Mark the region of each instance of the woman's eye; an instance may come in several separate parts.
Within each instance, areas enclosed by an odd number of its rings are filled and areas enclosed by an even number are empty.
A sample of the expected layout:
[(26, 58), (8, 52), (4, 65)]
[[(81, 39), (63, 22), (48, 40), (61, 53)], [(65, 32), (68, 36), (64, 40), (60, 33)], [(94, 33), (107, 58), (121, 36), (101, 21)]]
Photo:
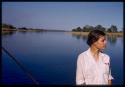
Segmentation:
[(103, 43), (105, 40), (102, 40)]
[(107, 39), (102, 39), (104, 40), (100, 40), (103, 42)]

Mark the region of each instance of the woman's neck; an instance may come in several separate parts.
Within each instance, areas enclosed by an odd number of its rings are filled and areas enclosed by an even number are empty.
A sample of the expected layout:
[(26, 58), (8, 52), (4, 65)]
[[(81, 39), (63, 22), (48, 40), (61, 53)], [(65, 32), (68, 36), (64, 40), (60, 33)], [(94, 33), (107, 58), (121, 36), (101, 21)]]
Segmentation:
[(94, 57), (97, 62), (99, 58), (99, 49), (95, 48), (97, 47), (91, 46), (90, 49), (91, 52), (93, 57)]

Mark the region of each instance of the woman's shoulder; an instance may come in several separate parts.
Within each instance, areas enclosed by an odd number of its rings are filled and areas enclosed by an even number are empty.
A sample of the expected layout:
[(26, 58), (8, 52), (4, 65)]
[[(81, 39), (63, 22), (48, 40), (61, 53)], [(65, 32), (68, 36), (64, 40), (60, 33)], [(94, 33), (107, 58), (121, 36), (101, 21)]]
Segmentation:
[(79, 54), (79, 56), (83, 56), (86, 55), (88, 50), (85, 51)]
[(110, 56), (109, 55), (105, 53), (102, 53), (100, 54), (106, 58), (110, 58)]
[(102, 53), (101, 54), (101, 55), (103, 59), (104, 62), (110, 62), (110, 56), (108, 54)]
[(87, 51), (83, 51), (85, 52), (80, 53), (78, 56), (79, 59), (83, 59), (84, 57), (85, 55), (86, 57)]

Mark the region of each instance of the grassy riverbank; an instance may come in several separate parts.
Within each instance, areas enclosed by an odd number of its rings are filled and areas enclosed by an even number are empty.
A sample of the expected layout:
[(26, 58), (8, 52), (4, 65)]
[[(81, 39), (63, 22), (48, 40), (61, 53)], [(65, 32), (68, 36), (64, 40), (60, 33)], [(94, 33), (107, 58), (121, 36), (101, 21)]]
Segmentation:
[[(123, 36), (123, 32), (110, 32), (112, 33), (107, 32), (105, 33), (109, 36), (113, 36), (111, 35), (116, 36)], [(85, 36), (89, 34), (89, 32), (68, 32), (74, 35), (76, 35)]]
[[(56, 31), (61, 32), (63, 31), (61, 30), (50, 30), (36, 29), (26, 29), (28, 30), (22, 29), (10, 29), (4, 28), (3, 30), (2, 28), (2, 33), (6, 33), (15, 31), (24, 32), (30, 31), (31, 32), (38, 32), (49, 31), (58, 32)], [(107, 32), (105, 33), (109, 36), (118, 36), (122, 37), (123, 36), (123, 32), (110, 32), (112, 33)], [(89, 32), (76, 32), (70, 31), (67, 33), (71, 33), (73, 35), (86, 36), (87, 36)], [(64, 31), (62, 32), (66, 32), (68, 31)]]

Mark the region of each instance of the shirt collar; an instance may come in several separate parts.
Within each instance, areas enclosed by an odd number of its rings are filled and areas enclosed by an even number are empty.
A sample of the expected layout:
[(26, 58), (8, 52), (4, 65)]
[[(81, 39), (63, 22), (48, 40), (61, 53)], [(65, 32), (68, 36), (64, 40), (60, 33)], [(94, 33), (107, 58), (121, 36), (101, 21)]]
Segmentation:
[[(93, 56), (92, 56), (90, 48), (88, 48), (87, 52), (86, 50), (87, 55), (91, 58), (93, 58)], [(99, 52), (99, 60), (101, 60), (103, 56), (103, 53)]]

